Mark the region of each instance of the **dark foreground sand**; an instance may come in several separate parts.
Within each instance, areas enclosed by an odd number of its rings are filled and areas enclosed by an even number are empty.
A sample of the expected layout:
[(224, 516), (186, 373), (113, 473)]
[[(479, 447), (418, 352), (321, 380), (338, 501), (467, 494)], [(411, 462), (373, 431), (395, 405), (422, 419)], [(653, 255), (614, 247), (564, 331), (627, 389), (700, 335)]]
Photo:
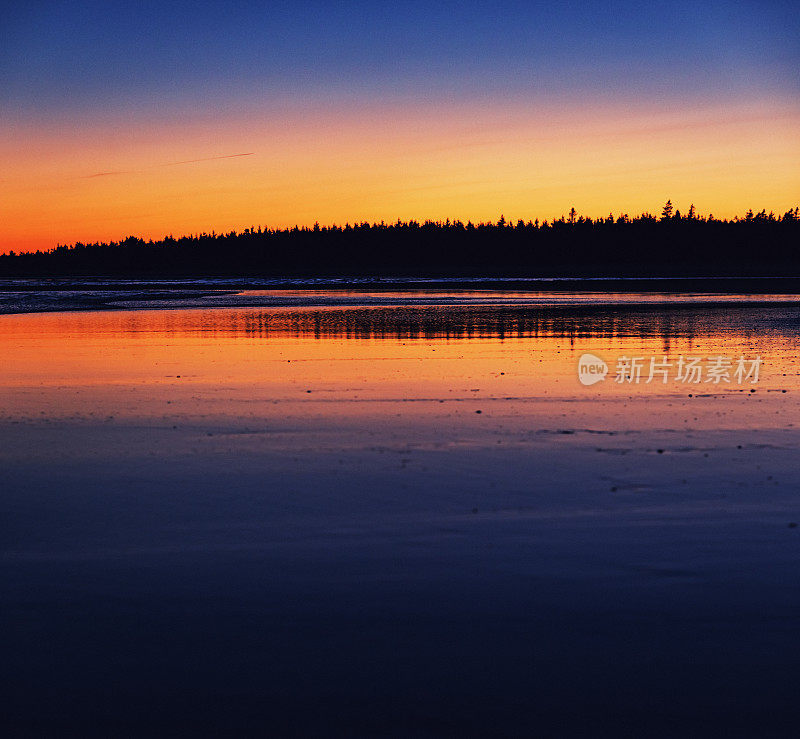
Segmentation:
[[(560, 328), (534, 337), (348, 337), (347, 332), (263, 331), (252, 320), (159, 313), (0, 317), (6, 354), (0, 400), (0, 464), (3, 726), (9, 736), (333, 736), (796, 736), (800, 617), (800, 432), (794, 313), (776, 310), (756, 324), (740, 316), (737, 330), (685, 329), (685, 315), (668, 335), (646, 320), (633, 331), (566, 337)], [(573, 374), (580, 352), (666, 351), (759, 351), (769, 360), (757, 387), (581, 387)]]

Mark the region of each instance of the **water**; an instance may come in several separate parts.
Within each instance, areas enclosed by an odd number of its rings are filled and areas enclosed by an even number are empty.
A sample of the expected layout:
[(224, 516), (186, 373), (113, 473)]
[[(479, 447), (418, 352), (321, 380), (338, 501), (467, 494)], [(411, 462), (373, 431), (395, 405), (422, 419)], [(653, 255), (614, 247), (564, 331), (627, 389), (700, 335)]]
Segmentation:
[(57, 278), (0, 279), (0, 314), (56, 311), (233, 307), (416, 305), (543, 305), (675, 303), (729, 304), (733, 302), (799, 302), (800, 279), (792, 278), (513, 278), (206, 278), (178, 279)]
[[(125, 308), (0, 315), (0, 480), (3, 668), (7, 734), (101, 733), (118, 735), (215, 734), (487, 735), (790, 736), (796, 706), (798, 521), (799, 313), (796, 296), (557, 293), (442, 289), (339, 290), (257, 289), (229, 292), (140, 301), (124, 296)], [(758, 381), (616, 383), (614, 373), (622, 357), (762, 358)], [(587, 387), (578, 381), (578, 361), (590, 352), (610, 366), (606, 380)]]

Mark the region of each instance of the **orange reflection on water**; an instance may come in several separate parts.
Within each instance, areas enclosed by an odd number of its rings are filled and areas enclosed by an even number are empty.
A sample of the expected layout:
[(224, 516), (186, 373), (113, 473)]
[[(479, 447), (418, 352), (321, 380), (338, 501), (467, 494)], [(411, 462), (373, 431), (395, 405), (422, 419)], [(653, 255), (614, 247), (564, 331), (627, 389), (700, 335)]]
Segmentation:
[[(738, 404), (748, 423), (793, 423), (799, 381), (794, 318), (782, 308), (723, 310), (717, 315), (701, 310), (626, 312), (498, 307), (448, 306), (416, 307), (286, 309), (282, 308), (62, 313), (0, 316), (0, 341), (6, 358), (0, 367), (0, 412), (7, 418), (57, 418), (96, 417), (164, 418), (176, 414), (230, 416), (258, 413), (314, 413), (320, 416), (386, 414), (390, 403), (403, 403), (417, 415), (442, 414), (442, 405), (466, 412), (502, 410), (514, 416), (594, 414), (600, 424), (610, 402), (631, 422), (648, 423), (658, 404), (659, 414), (691, 395), (724, 396), (738, 401), (750, 394), (751, 385), (646, 382), (647, 367), (639, 384), (614, 383), (615, 364), (622, 355), (676, 359), (679, 355), (763, 358), (757, 398)], [(578, 358), (589, 351), (609, 364), (607, 380), (587, 388), (577, 381)], [(720, 418), (719, 409), (706, 405), (700, 410), (705, 424), (745, 422)], [(756, 402), (780, 400), (770, 421)]]

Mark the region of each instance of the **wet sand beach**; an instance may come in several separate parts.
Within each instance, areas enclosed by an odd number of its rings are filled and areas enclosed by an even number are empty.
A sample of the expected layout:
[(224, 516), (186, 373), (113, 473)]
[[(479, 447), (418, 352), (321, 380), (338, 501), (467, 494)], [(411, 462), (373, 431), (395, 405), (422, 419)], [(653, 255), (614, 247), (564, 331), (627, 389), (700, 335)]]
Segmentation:
[[(169, 297), (143, 308), (134, 298), (114, 310), (0, 314), (0, 480), (4, 726), (10, 736), (338, 735), (365, 736), (795, 736), (800, 542), (800, 311), (798, 295), (595, 293), (535, 295), (509, 291), (348, 293), (263, 290), (189, 299)], [(692, 357), (731, 357), (730, 378), (719, 382), (646, 381), (649, 358)], [(607, 362), (607, 378), (588, 387), (579, 382), (578, 361), (587, 353)], [(615, 370), (626, 357), (646, 358), (641, 382), (615, 382)], [(739, 356), (761, 359), (758, 382), (736, 382), (732, 371)]]

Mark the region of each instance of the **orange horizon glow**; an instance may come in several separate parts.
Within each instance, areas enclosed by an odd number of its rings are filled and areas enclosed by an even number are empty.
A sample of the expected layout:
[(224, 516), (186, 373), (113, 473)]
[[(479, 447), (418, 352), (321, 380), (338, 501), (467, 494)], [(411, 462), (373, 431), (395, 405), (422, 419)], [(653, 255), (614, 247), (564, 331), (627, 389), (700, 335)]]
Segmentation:
[(288, 110), (278, 113), (255, 110), (162, 120), (110, 120), (58, 130), (50, 124), (7, 126), (0, 138), (4, 168), (0, 180), (4, 216), (0, 228), (0, 253), (54, 248), (57, 244), (120, 240), (132, 235), (148, 239), (260, 227), (270, 228), (404, 220), (496, 221), (502, 213), (508, 220), (551, 220), (566, 214), (573, 205), (580, 214), (595, 218), (620, 213), (658, 212), (667, 197), (683, 212), (693, 203), (699, 212), (725, 218), (764, 208), (780, 214), (800, 204), (800, 109), (783, 101), (689, 106), (577, 103), (541, 105), (366, 106), (354, 109)]

